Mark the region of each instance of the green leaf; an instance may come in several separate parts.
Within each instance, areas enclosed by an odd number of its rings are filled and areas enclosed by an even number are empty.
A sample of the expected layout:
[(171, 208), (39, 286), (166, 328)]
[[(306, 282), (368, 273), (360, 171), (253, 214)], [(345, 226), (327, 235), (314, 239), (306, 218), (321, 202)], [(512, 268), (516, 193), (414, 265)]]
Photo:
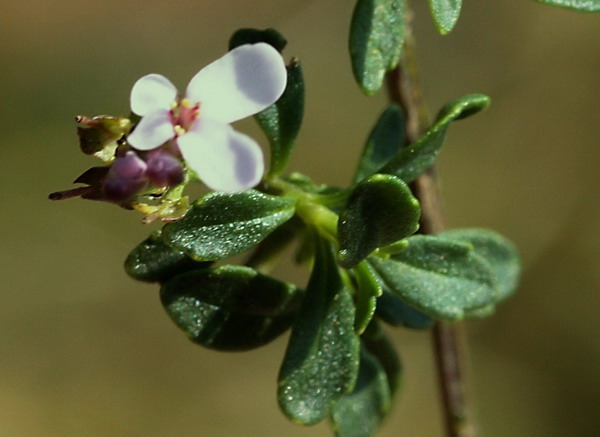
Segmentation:
[(369, 437), (373, 435), (391, 405), (391, 395), (386, 374), (379, 361), (364, 348), (361, 351), (360, 369), (356, 385), (353, 391), (341, 397), (334, 405), (331, 412), (333, 427), (338, 437)]
[(261, 274), (250, 268), (238, 266), (222, 266), (214, 269), (193, 270), (174, 277), (161, 286), (161, 301), (167, 312), (176, 325), (183, 330), (191, 340), (206, 347), (219, 350), (246, 350), (261, 346), (269, 342), (287, 330), (294, 321), (303, 294), (295, 287)]
[(229, 51), (239, 46), (246, 44), (253, 44), (261, 42), (266, 42), (275, 48), (280, 52), (284, 49), (287, 44), (286, 39), (278, 32), (274, 29), (270, 28), (263, 30), (248, 28), (243, 28), (234, 32), (229, 42)]
[(259, 243), (275, 229), (292, 217), (294, 213), (294, 200), (276, 196), (266, 195), (254, 190), (231, 194), (217, 192), (211, 193), (197, 200), (183, 218), (173, 223), (163, 226), (163, 238), (167, 244), (198, 261), (207, 261), (223, 259), (244, 252)]
[(327, 417), (331, 404), (352, 389), (357, 377), (359, 362), (359, 340), (354, 331), (355, 310), (352, 298), (341, 277), (330, 244), (318, 238), (316, 242), (316, 256), (313, 271), (307, 287), (305, 298), (293, 328), (279, 376), (278, 393), (279, 404), (285, 415), (295, 422), (308, 425), (314, 424)]
[(271, 161), (269, 175), (273, 176), (281, 173), (287, 165), (302, 123), (304, 108), (304, 84), (302, 70), (298, 60), (293, 59), (287, 69), (287, 83), (285, 91), (276, 103), (255, 115), (256, 120), (267, 137), (271, 150)]
[(488, 107), (490, 101), (487, 96), (479, 94), (471, 94), (458, 99), (445, 106), (440, 112), (435, 123), (417, 140), (402, 150), (379, 171), (382, 173), (393, 174), (408, 183), (412, 182), (421, 174), (433, 165), (443, 144), (448, 126), (450, 122), (462, 119), (481, 111)]
[(450, 32), (457, 22), (460, 12), (462, 4), (462, 0), (429, 0), (430, 8), (437, 28), (440, 33), (443, 34)]
[(381, 88), (386, 71), (395, 68), (400, 60), (404, 39), (405, 0), (357, 0), (352, 19), (349, 41), (349, 46), (353, 72), (356, 80), (361, 89), (368, 95), (373, 95)]
[(365, 347), (379, 362), (382, 366), (387, 376), (388, 383), (390, 392), (393, 396), (399, 389), (402, 382), (402, 366), (394, 345), (387, 336), (379, 324), (375, 321), (369, 325), (367, 329), (361, 338)]
[(482, 257), (489, 265), (489, 267), (493, 274), (494, 286), (498, 293), (494, 303), (501, 301), (510, 296), (515, 290), (518, 284), (520, 272), (520, 258), (514, 245), (504, 237), (496, 232), (484, 229), (458, 229), (440, 233), (439, 237), (453, 241), (457, 241), (469, 244), (473, 246), (475, 253)]
[(368, 256), (376, 248), (386, 246), (413, 234), (418, 228), (420, 213), (419, 203), (406, 184), (395, 176), (376, 174), (366, 179), (357, 185), (350, 195), (345, 208), (341, 212), (338, 225), (338, 232), (340, 247), (338, 256), (340, 265), (346, 268), (351, 268)]
[(367, 327), (375, 313), (377, 304), (377, 299), (382, 293), (382, 288), (380, 283), (377, 279), (374, 271), (370, 265), (366, 262), (362, 262), (358, 264), (354, 270), (356, 281), (356, 291), (357, 295), (356, 302), (356, 307), (355, 330), (358, 335), (362, 334)]
[(450, 320), (458, 320), (468, 316), (470, 312), (492, 304), (497, 300), (499, 293), (495, 288), (495, 277), (488, 263), (475, 252), (471, 244), (429, 236), (414, 236), (409, 238), (409, 245), (407, 249), (386, 260), (371, 257), (370, 261), (388, 289), (414, 307), (435, 318)]
[(399, 105), (392, 103), (382, 113), (370, 133), (366, 144), (354, 178), (354, 183), (357, 183), (369, 176), (377, 172), (394, 156), (403, 148), (406, 138), (406, 118), (402, 109)]
[(575, 10), (580, 11), (589, 12), (593, 12), (600, 11), (600, 0), (538, 0), (539, 2), (547, 4)]
[(132, 250), (125, 262), (125, 270), (131, 277), (137, 280), (147, 282), (162, 282), (177, 274), (182, 273), (189, 270), (208, 267), (211, 263), (210, 262), (202, 263), (195, 261), (182, 252), (174, 249), (163, 242), (161, 235), (161, 230), (156, 230), (145, 240)]
[(304, 229), (304, 224), (298, 217), (294, 217), (276, 229), (270, 234), (260, 243), (255, 248), (244, 264), (259, 271), (271, 271), (278, 261), (281, 254), (296, 238), (300, 236)]
[(400, 298), (393, 295), (387, 288), (378, 300), (377, 305), (376, 314), (385, 322), (393, 326), (402, 326), (413, 329), (428, 329), (436, 322), (430, 317), (409, 305)]

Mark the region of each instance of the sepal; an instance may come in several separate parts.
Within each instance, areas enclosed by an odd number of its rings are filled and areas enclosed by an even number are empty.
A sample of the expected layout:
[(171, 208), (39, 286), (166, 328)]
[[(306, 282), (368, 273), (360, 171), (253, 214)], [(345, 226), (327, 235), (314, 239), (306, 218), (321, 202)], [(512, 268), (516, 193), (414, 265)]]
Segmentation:
[(91, 118), (87, 116), (77, 116), (76, 121), (78, 124), (77, 131), (79, 138), (81, 150), (86, 154), (95, 156), (106, 162), (110, 162), (114, 159), (118, 145), (118, 141), (128, 133), (132, 125), (130, 119), (107, 116), (98, 116)]

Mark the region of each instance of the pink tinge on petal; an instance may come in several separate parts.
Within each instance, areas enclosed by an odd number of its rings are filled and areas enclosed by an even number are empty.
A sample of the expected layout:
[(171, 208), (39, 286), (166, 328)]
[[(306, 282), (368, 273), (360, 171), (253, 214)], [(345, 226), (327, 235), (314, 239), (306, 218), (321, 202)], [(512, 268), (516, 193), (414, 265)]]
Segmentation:
[(134, 85), (132, 89), (130, 98), (131, 110), (136, 114), (140, 116), (144, 116), (158, 110), (168, 110), (177, 97), (177, 88), (165, 77), (158, 74), (149, 74), (139, 79)]
[(287, 72), (283, 58), (275, 48), (265, 43), (256, 43), (237, 47), (199, 71), (191, 80), (186, 91), (186, 97), (193, 102), (200, 102), (202, 115), (226, 123), (230, 123), (257, 113), (276, 102), (285, 90), (287, 79)]
[(159, 110), (143, 117), (135, 128), (133, 132), (129, 134), (127, 139), (129, 144), (134, 148), (138, 150), (151, 150), (160, 146), (175, 136), (173, 125), (171, 121), (171, 113), (167, 110)]
[(192, 129), (178, 139), (178, 144), (184, 159), (189, 167), (194, 170), (206, 185), (215, 191), (234, 192), (244, 191), (257, 185), (260, 181), (264, 172), (264, 165), (262, 151), (256, 142), (251, 138), (234, 130), (228, 125), (212, 119), (201, 118), (194, 125)]

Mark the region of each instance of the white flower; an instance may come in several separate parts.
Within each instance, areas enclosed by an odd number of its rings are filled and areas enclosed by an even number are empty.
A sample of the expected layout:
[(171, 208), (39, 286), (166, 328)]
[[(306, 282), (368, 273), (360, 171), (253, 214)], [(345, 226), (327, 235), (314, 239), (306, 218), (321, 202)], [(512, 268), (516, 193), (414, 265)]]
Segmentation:
[(150, 74), (138, 79), (131, 92), (131, 110), (143, 118), (128, 138), (129, 144), (135, 149), (145, 151), (157, 148), (170, 140), (175, 139), (182, 155), (188, 166), (195, 171), (208, 187), (217, 191), (233, 192), (242, 191), (257, 185), (263, 175), (264, 167), (262, 151), (253, 139), (235, 130), (228, 124), (259, 112), (277, 101), (285, 89), (287, 77), (284, 61), (278, 51), (265, 42), (237, 47), (199, 71), (189, 83), (184, 99), (177, 103), (177, 89), (167, 78), (158, 74)]

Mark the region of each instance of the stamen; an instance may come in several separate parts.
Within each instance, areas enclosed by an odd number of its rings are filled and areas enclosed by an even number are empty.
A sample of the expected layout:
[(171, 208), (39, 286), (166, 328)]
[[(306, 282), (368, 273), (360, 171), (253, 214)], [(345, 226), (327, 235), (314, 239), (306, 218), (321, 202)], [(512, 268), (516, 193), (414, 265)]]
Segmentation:
[(181, 136), (181, 135), (185, 134), (186, 130), (181, 126), (179, 125), (175, 125), (174, 128), (175, 132), (177, 136)]

